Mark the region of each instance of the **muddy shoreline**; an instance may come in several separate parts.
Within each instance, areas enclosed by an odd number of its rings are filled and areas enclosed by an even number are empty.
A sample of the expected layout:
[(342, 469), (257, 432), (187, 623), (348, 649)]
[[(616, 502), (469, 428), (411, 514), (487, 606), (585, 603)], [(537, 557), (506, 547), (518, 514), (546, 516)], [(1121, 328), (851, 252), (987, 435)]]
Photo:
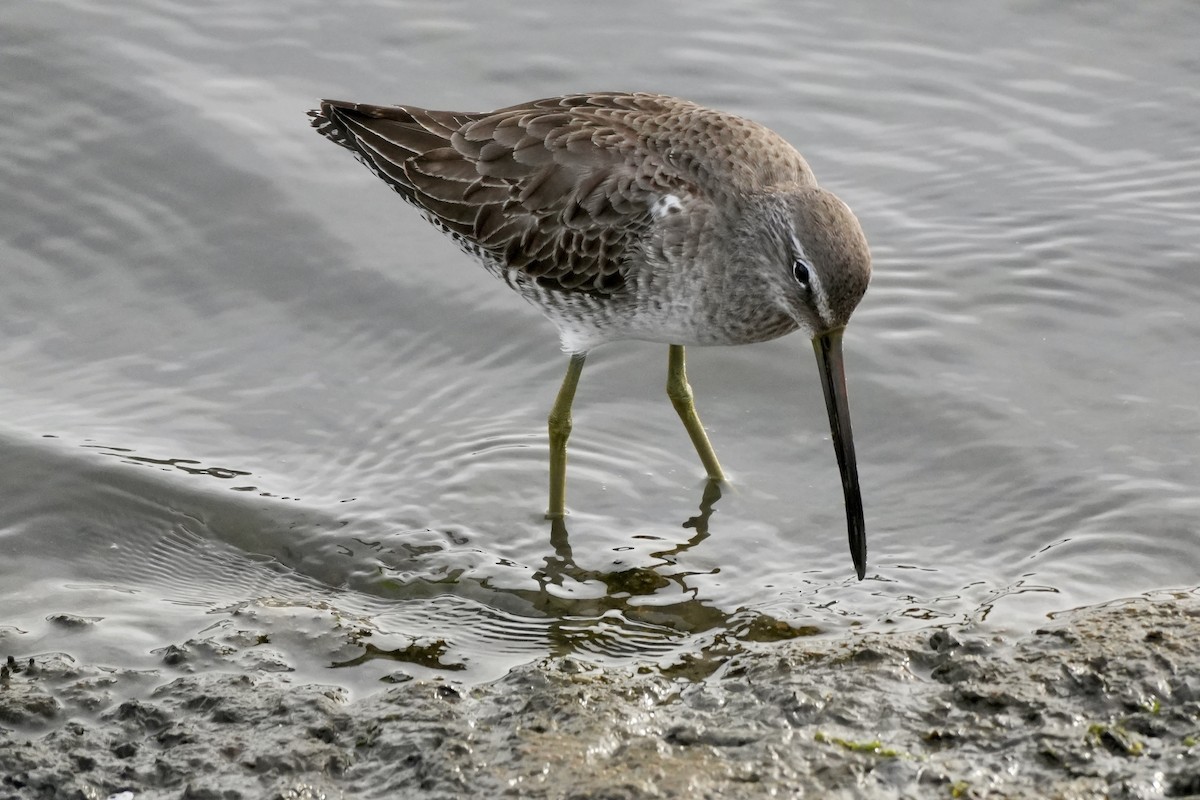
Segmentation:
[[(159, 672), (129, 671), (75, 663), (67, 656), (13, 657), (0, 677), (0, 798), (404, 798), (506, 797), (599, 800), (682, 797), (1143, 798), (1200, 796), (1200, 591), (1165, 592), (1066, 613), (1022, 637), (1007, 641), (955, 626), (908, 633), (863, 635), (839, 640), (797, 639), (730, 656), (705, 680), (693, 681), (646, 668), (603, 669), (566, 657), (526, 665), (489, 684), (463, 687), (452, 680), (404, 680), (356, 701), (335, 686), (293, 685), (284, 666), (266, 658), (260, 670), (234, 668), (238, 647), (226, 647), (229, 669), (188, 670), (188, 645), (167, 649)], [(261, 642), (248, 631), (242, 649), (251, 651)]]

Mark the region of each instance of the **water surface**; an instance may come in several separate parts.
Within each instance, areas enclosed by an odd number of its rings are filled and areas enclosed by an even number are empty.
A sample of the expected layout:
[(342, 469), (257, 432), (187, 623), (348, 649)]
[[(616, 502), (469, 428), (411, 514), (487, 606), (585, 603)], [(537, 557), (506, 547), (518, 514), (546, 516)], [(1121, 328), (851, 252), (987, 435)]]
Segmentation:
[[(821, 636), (970, 619), (997, 630), (1024, 630), (1052, 611), (1195, 582), (1200, 570), (1200, 315), (1200, 116), (1200, 10), (1186, 2), (1156, 4), (1131, 19), (1115, 4), (1001, 3), (944, 7), (842, 3), (665, 6), (374, 2), (335, 9), (319, 2), (98, 5), (45, 0), (6, 11), (0, 92), (10, 115), (0, 134), (0, 265), (0, 486), (0, 645), (18, 656), (61, 651), (114, 665), (158, 667), (163, 646), (235, 627), (240, 614), (275, 615), (273, 645), (300, 654), (318, 680), (368, 687), (395, 670), (481, 681), (546, 653), (576, 653), (599, 661), (673, 664), (686, 654), (742, 646), (792, 630)], [(797, 336), (758, 346), (689, 350), (689, 371), (702, 415), (733, 483), (714, 497), (664, 393), (666, 348), (634, 343), (595, 350), (577, 394), (565, 531), (540, 518), (545, 505), (545, 417), (566, 364), (551, 326), (420, 219), (372, 175), (310, 130), (304, 113), (321, 96), (476, 110), (587, 89), (643, 89), (675, 94), (762, 120), (799, 146), (823, 183), (856, 209), (874, 249), (875, 279), (846, 336), (850, 389), (871, 548), (868, 581), (853, 581), (838, 480), (812, 348)], [(63, 613), (93, 621), (64, 627)]]

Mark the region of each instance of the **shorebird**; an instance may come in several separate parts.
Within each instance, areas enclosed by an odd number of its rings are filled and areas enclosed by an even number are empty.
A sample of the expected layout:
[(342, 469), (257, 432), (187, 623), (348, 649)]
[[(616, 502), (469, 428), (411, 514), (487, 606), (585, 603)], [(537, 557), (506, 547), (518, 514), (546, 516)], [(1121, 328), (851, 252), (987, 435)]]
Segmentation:
[(856, 216), (837, 196), (818, 186), (812, 171), (800, 153), (774, 131), (746, 119), (662, 94), (603, 92), (552, 97), (479, 114), (325, 100), (309, 114), (318, 133), (342, 146), (523, 297), (539, 308), (557, 326), (569, 366), (548, 418), (550, 453), (549, 519), (565, 514), (566, 445), (572, 427), (571, 407), (588, 350), (613, 340), (634, 339), (669, 344), (667, 391), (711, 480), (724, 481), (724, 474), (697, 412), (685, 369), (685, 345), (725, 345), (761, 342), (800, 330), (813, 341), (843, 487), (852, 560), (859, 580), (865, 575), (866, 536), (844, 374), (842, 343), (844, 327), (868, 287), (870, 252)]

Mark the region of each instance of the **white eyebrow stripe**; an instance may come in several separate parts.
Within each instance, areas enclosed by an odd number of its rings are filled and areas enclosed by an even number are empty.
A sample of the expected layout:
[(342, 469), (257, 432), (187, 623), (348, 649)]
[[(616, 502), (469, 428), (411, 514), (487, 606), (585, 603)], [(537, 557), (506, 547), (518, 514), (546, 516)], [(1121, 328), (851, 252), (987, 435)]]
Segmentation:
[(794, 255), (807, 264), (812, 264), (805, 251), (801, 243), (793, 232), (791, 235), (791, 241)]
[(810, 292), (815, 301), (816, 310), (822, 321), (827, 325), (832, 325), (833, 314), (826, 294), (821, 283), (820, 275), (812, 261), (807, 255), (801, 243), (796, 235), (792, 232), (791, 239), (794, 256), (801, 260), (808, 265)]

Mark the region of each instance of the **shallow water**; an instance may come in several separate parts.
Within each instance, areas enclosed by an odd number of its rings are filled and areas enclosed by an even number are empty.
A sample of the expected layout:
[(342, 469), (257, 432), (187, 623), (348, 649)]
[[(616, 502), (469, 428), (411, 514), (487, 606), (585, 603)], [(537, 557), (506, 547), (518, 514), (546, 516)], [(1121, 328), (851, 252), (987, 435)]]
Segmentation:
[[(613, 3), (564, 10), (560, 4), (366, 3), (338, 10), (317, 2), (99, 5), (45, 0), (7, 10), (0, 69), (8, 123), (0, 129), (0, 453), (0, 646), (19, 657), (58, 651), (119, 666), (157, 667), (165, 644), (237, 624), (240, 613), (278, 614), (274, 643), (313, 665), (308, 678), (366, 688), (395, 671), (483, 681), (547, 652), (671, 665), (685, 654), (762, 638), (764, 614), (808, 634), (923, 626), (952, 618), (1019, 630), (1060, 609), (1197, 581), (1200, 570), (1200, 263), (1200, 63), (1194, 54), (1200, 11), (1189, 2), (1161, 3), (1130, 18), (1117, 6), (1013, 2), (950, 8), (864, 3), (661, 6)], [(550, 325), (433, 230), (369, 173), (309, 129), (304, 113), (321, 96), (477, 110), (569, 91), (614, 88), (662, 91), (745, 114), (781, 131), (861, 218), (874, 252), (875, 278), (845, 340), (870, 546), (868, 581), (852, 580), (839, 483), (811, 348), (797, 336), (758, 346), (689, 350), (689, 373), (716, 449), (735, 480), (714, 498), (664, 393), (666, 348), (634, 343), (595, 350), (577, 395), (566, 532), (540, 519), (545, 502), (545, 416), (566, 364)], [(334, 646), (315, 635), (333, 618), (348, 634)], [(80, 628), (51, 620), (64, 613), (97, 620)]]

